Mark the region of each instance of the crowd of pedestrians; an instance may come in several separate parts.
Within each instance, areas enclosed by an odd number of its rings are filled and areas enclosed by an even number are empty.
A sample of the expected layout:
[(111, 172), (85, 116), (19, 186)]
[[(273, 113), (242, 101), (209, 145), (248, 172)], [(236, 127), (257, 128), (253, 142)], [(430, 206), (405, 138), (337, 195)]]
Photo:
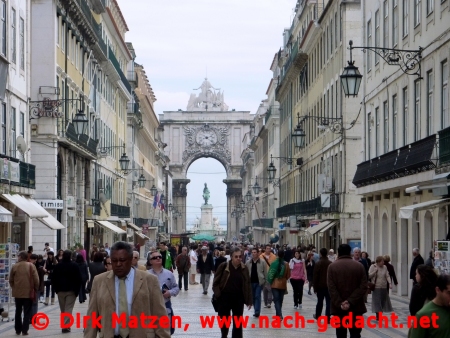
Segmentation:
[[(229, 243), (198, 243), (187, 246), (174, 247), (169, 243), (161, 242), (147, 254), (146, 265), (139, 264), (139, 247), (133, 247), (124, 242), (119, 242), (110, 247), (93, 245), (88, 255), (80, 245), (74, 252), (59, 250), (55, 256), (54, 249), (46, 243), (43, 255), (34, 254), (32, 246), (18, 254), (18, 263), (12, 267), (10, 282), (16, 302), (15, 328), (17, 334), (28, 335), (30, 320), (37, 311), (39, 300), (45, 306), (54, 305), (56, 294), (61, 313), (72, 313), (76, 299), (82, 304), (89, 299), (89, 312), (95, 311), (108, 313), (115, 310), (108, 308), (114, 301), (103, 294), (108, 287), (120, 302), (115, 302), (117, 313), (126, 311), (128, 315), (139, 310), (147, 302), (155, 303), (153, 310), (158, 314), (163, 308), (170, 319), (173, 315), (172, 297), (176, 297), (181, 290), (188, 291), (190, 285), (198, 284), (196, 274), (200, 275), (199, 279), (203, 295), (208, 295), (212, 278), (212, 301), (219, 316), (242, 316), (245, 306), (254, 309), (253, 316), (257, 318), (261, 315), (261, 306), (270, 309), (273, 303), (275, 316), (283, 320), (283, 302), (288, 293), (288, 282), (292, 287), (294, 310), (302, 309), (303, 293), (315, 294), (317, 301), (313, 316), (315, 320), (322, 316), (325, 301), (325, 315), (329, 320), (333, 315), (342, 318), (350, 314), (357, 316), (366, 313), (367, 295), (371, 293), (371, 309), (381, 321), (381, 314), (392, 312), (389, 292), (398, 281), (389, 255), (377, 256), (372, 263), (367, 252), (342, 243), (337, 249), (337, 256), (333, 249), (321, 248), (317, 254), (315, 246), (292, 248), (288, 246)], [(450, 318), (450, 279), (446, 276), (438, 276), (432, 266), (432, 252), (425, 265), (418, 248), (412, 251), (413, 261), (410, 271), (410, 278), (413, 283), (409, 306), (410, 314), (417, 317), (430, 316), (433, 311)], [(138, 292), (146, 292), (146, 297), (131, 305), (130, 298), (136, 285), (134, 279), (145, 280), (144, 289)], [(443, 337), (440, 327), (428, 330), (410, 330), (410, 337)], [(128, 337), (130, 333), (129, 329), (111, 332), (114, 337)], [(232, 337), (242, 337), (242, 327), (233, 324)], [(347, 329), (343, 327), (336, 329), (336, 337), (347, 337)], [(360, 337), (361, 330), (355, 327), (349, 329), (351, 337)], [(166, 337), (175, 332), (160, 330), (158, 337)], [(85, 331), (85, 337), (95, 337), (96, 331)], [(222, 337), (227, 337), (229, 328), (221, 328)], [(156, 285), (161, 292), (157, 295), (154, 290), (148, 291)], [(441, 319), (443, 328), (449, 326), (448, 322)], [(62, 328), (63, 333), (70, 332), (70, 328)]]

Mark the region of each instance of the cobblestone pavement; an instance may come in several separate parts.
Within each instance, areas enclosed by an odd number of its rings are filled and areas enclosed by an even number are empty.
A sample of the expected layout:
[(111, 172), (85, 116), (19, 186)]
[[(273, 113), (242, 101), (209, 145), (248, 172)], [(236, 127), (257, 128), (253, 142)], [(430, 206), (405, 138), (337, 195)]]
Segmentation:
[[(248, 328), (244, 330), (244, 337), (273, 337), (274, 335), (286, 338), (295, 337), (335, 337), (335, 329), (329, 328), (324, 332), (318, 332), (318, 326), (313, 320), (312, 316), (315, 310), (316, 299), (315, 295), (308, 295), (305, 285), (302, 310), (293, 310), (292, 288), (289, 284), (289, 294), (285, 296), (283, 307), (283, 314), (285, 318), (290, 315), (294, 316), (296, 312), (312, 323), (306, 323), (304, 328), (258, 328), (258, 319), (253, 317), (253, 309), (244, 311), (244, 315), (249, 316)], [(175, 315), (181, 316), (183, 324), (188, 323), (189, 327), (187, 331), (178, 328), (173, 336), (186, 337), (220, 337), (220, 330), (217, 326), (212, 328), (201, 328), (200, 316), (215, 315), (210, 301), (211, 291), (204, 296), (200, 285), (190, 285), (189, 291), (182, 291), (172, 302)], [(397, 323), (405, 325), (403, 329), (386, 328), (364, 329), (361, 336), (365, 338), (380, 337), (407, 337), (406, 319), (408, 314), (408, 299), (400, 297), (392, 296), (391, 299), (395, 314), (399, 316)], [(50, 325), (45, 330), (39, 331), (31, 327), (29, 333), (30, 337), (52, 337), (79, 338), (83, 337), (82, 328), (72, 327), (72, 333), (62, 334), (59, 322), (59, 307), (57, 303), (53, 305), (45, 306), (39, 303), (39, 311), (48, 315), (50, 319)], [(14, 330), (14, 322), (2, 321), (0, 325), (0, 337), (4, 338), (11, 337), (17, 337)], [(87, 303), (81, 304), (77, 302), (74, 309), (74, 313), (86, 314), (87, 308)], [(276, 313), (273, 305), (270, 309), (262, 308), (261, 316), (272, 316)], [(369, 295), (368, 311), (366, 317), (372, 315), (370, 311), (370, 297)], [(10, 308), (10, 317), (14, 318), (14, 307)], [(229, 335), (231, 338), (231, 329)]]

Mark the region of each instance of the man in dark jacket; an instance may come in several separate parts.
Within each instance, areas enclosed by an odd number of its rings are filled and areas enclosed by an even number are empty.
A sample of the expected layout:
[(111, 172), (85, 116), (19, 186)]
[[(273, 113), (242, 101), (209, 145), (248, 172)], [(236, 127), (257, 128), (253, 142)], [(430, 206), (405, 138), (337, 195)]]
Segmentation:
[[(367, 311), (365, 305), (363, 298), (367, 291), (367, 279), (365, 270), (363, 265), (356, 261), (350, 256), (351, 248), (348, 244), (341, 244), (338, 249), (338, 259), (333, 263), (328, 266), (328, 274), (327, 281), (331, 302), (331, 315), (338, 316), (342, 322), (343, 317), (352, 314), (353, 318), (356, 316), (361, 316)], [(337, 338), (347, 337), (347, 329), (341, 325), (336, 330), (336, 334)], [(349, 328), (351, 338), (361, 337), (360, 333), (362, 328)]]
[[(77, 264), (71, 261), (72, 252), (69, 250), (64, 250), (62, 261), (54, 267), (52, 280), (52, 284), (58, 297), (61, 313), (67, 313), (72, 314), (72, 312), (75, 302), (80, 290), (82, 279), (80, 270)], [(66, 315), (63, 322), (67, 325), (69, 323), (69, 319)], [(70, 328), (63, 328), (62, 333), (70, 332)]]
[[(230, 316), (231, 310), (233, 318), (238, 320), (243, 314), (244, 308), (244, 304), (248, 306), (249, 311), (252, 306), (252, 288), (248, 268), (242, 262), (242, 252), (240, 248), (235, 248), (232, 253), (230, 262), (221, 264), (217, 270), (214, 277), (213, 286), (214, 297), (218, 302), (218, 316)], [(232, 334), (232, 338), (237, 338), (242, 337), (242, 325), (237, 326), (234, 320)], [(221, 329), (222, 337), (228, 337), (229, 326), (224, 325)]]
[(424, 260), (422, 256), (421, 256), (418, 248), (414, 248), (413, 251), (413, 257), (414, 257), (413, 261), (411, 265), (410, 272), (410, 279), (414, 280), (413, 281), (413, 285), (417, 283), (415, 275), (416, 275), (416, 270), (419, 265), (424, 264)]
[(182, 250), (181, 254), (178, 255), (175, 261), (176, 266), (178, 273), (179, 278), (178, 279), (178, 284), (180, 291), (182, 288), (182, 280), (184, 277), (184, 290), (187, 291), (188, 289), (188, 278), (189, 270), (191, 266), (190, 257), (188, 256), (187, 247), (183, 247)]
[(330, 297), (328, 289), (327, 281), (327, 277), (328, 267), (332, 262), (328, 259), (327, 254), (328, 253), (326, 248), (322, 248), (320, 251), (320, 257), (319, 261), (315, 265), (313, 276), (313, 283), (314, 293), (317, 294), (317, 299), (316, 310), (315, 315), (312, 316), (317, 319), (321, 316), (323, 307), (323, 302), (325, 297), (326, 304), (326, 308), (325, 315), (330, 319)]
[(211, 274), (214, 269), (214, 262), (211, 253), (208, 252), (208, 247), (204, 245), (201, 249), (201, 253), (198, 257), (197, 266), (197, 273), (201, 274), (201, 278), (200, 280), (203, 287), (203, 293), (205, 296), (208, 292), (210, 281)]

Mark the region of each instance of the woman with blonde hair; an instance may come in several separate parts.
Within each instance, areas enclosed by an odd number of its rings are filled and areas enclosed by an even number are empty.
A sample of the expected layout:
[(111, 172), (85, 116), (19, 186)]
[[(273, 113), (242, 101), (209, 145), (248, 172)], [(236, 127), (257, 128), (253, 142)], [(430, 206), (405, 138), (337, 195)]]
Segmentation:
[(368, 274), (369, 279), (375, 284), (375, 288), (372, 294), (372, 312), (376, 313), (380, 322), (382, 312), (392, 312), (392, 306), (388, 295), (387, 288), (392, 289), (391, 278), (387, 268), (384, 264), (384, 260), (383, 256), (377, 256), (375, 262), (375, 263), (370, 266)]

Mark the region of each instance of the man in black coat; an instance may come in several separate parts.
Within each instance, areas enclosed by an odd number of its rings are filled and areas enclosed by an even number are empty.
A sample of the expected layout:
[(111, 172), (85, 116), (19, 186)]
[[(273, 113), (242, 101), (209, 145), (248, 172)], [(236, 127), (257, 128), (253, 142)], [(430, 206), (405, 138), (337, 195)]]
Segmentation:
[(424, 264), (424, 260), (422, 256), (421, 256), (418, 248), (414, 248), (413, 251), (413, 255), (414, 259), (411, 265), (410, 272), (410, 279), (414, 280), (413, 281), (413, 285), (417, 283), (415, 275), (416, 275), (416, 270), (419, 265)]
[[(53, 271), (52, 282), (53, 287), (58, 296), (58, 299), (61, 313), (67, 313), (72, 314), (72, 312), (75, 302), (80, 290), (82, 279), (80, 270), (77, 264), (71, 261), (72, 252), (69, 250), (64, 251), (62, 261), (55, 266)], [(64, 323), (68, 326), (70, 318), (67, 315), (64, 319)], [(62, 333), (70, 332), (70, 328), (66, 327), (62, 329)]]
[(201, 283), (203, 287), (203, 293), (205, 296), (208, 292), (208, 290), (210, 282), (211, 273), (214, 269), (214, 263), (213, 259), (212, 254), (208, 252), (208, 247), (204, 245), (201, 249), (202, 253), (198, 256), (197, 267), (197, 273), (201, 274)]

